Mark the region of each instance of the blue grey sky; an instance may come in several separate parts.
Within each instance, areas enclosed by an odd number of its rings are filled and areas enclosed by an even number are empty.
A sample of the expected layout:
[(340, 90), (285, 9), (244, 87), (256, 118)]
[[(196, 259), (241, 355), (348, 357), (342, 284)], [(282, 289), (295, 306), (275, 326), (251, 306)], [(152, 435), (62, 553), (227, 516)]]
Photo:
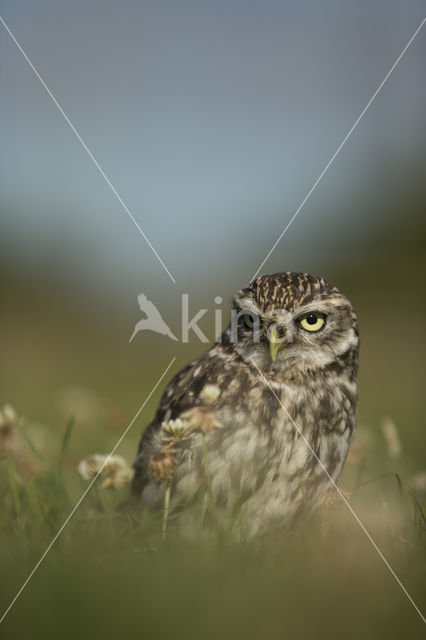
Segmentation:
[[(180, 291), (196, 289), (234, 290), (248, 281), (423, 18), (424, 2), (332, 2), (154, 1), (1, 1), (1, 14), (176, 279)], [(3, 263), (30, 273), (44, 266), (58, 273), (67, 272), (85, 289), (100, 288), (107, 295), (160, 288), (167, 297), (172, 283), (107, 186), (5, 30), (0, 26), (1, 117), (0, 184), (1, 197), (0, 246)], [(317, 271), (329, 260), (339, 260), (388, 222), (387, 202), (396, 196), (399, 183), (412, 179), (424, 155), (426, 90), (425, 79), (426, 29), (420, 34), (262, 271), (296, 269)]]

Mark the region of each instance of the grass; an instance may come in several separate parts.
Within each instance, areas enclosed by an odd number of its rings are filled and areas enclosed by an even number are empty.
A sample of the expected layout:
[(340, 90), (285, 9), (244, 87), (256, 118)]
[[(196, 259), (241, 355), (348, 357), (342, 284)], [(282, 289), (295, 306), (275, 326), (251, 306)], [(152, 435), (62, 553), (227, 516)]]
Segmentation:
[[(125, 632), (155, 638), (256, 638), (387, 637), (422, 637), (423, 623), (345, 506), (322, 509), (285, 536), (276, 532), (256, 543), (237, 544), (231, 539), (185, 540), (174, 530), (172, 517), (165, 541), (162, 536), (162, 514), (155, 516), (123, 508), (129, 489), (105, 489), (97, 481), (1, 625), (4, 637), (63, 638), (87, 637), (112, 638)], [(3, 447), (0, 463), (0, 570), (1, 574), (0, 601), (4, 611), (88, 484), (76, 474), (75, 461), (69, 451), (79, 426), (69, 419), (55, 442), (49, 441), (49, 454), (42, 452), (32, 438), (41, 427), (22, 420), (14, 427), (14, 446)], [(424, 550), (425, 528), (421, 494), (416, 494), (397, 473), (389, 472), (369, 478), (365, 471), (367, 433), (362, 431), (345, 471), (344, 486), (351, 491), (351, 503), (415, 601), (421, 606), (426, 555)], [(377, 470), (390, 465), (385, 449), (369, 463)]]
[[(250, 639), (424, 638), (423, 622), (345, 506), (323, 509), (286, 536), (275, 532), (256, 544), (238, 544), (222, 537), (214, 542), (199, 538), (190, 542), (178, 536), (170, 513), (166, 539), (162, 540), (162, 513), (155, 518), (121, 509), (128, 496), (128, 487), (104, 489), (99, 481), (94, 485), (0, 627), (0, 633), (7, 638), (112, 638), (126, 634), (157, 639)], [(7, 305), (2, 305), (0, 407), (8, 401), (29, 418), (19, 422), (14, 451), (0, 449), (0, 613), (5, 610), (89, 484), (77, 475), (78, 462), (88, 454), (110, 452), (171, 358), (162, 336), (150, 336), (127, 349), (128, 334), (134, 320), (134, 310), (116, 320), (111, 313), (98, 315), (67, 290), (65, 295), (41, 285), (32, 287), (15, 279), (2, 284)], [(421, 610), (425, 613), (425, 491), (411, 479), (425, 467), (424, 392), (424, 302), (419, 295), (424, 283), (424, 264), (411, 239), (406, 251), (389, 252), (351, 270), (352, 276), (326, 274), (351, 296), (361, 322), (360, 397), (357, 435), (339, 485), (350, 493), (350, 503)], [(157, 405), (162, 385), (116, 452), (133, 461), (142, 426), (147, 424)], [(387, 415), (395, 421), (403, 449), (393, 458), (380, 426)], [(177, 359), (170, 376), (204, 347), (177, 345)], [(34, 320), (28, 324), (28, 308)]]

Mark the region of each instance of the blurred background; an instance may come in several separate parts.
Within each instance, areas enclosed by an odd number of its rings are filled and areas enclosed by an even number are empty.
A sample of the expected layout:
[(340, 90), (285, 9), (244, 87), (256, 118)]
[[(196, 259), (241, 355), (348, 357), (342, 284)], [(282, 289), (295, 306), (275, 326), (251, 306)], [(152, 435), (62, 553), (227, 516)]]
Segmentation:
[[(128, 339), (140, 315), (135, 295), (141, 290), (154, 301), (176, 333), (180, 334), (181, 292), (188, 292), (193, 313), (200, 307), (213, 308), (216, 294), (224, 299), (224, 320), (233, 293), (250, 279), (420, 22), (423, 2), (334, 3), (232, 2), (11, 2), (1, 1), (3, 17), (176, 279), (175, 286), (107, 185), (3, 27), (0, 39), (2, 112), (0, 257), (2, 290), (0, 350), (2, 396), (42, 420), (54, 420), (54, 399), (64, 386), (88, 387), (135, 412), (144, 395), (175, 353), (182, 362), (205, 348), (195, 339), (184, 347), (155, 334), (141, 333), (129, 346)], [(361, 370), (361, 412), (369, 393), (379, 413), (396, 413), (405, 422), (421, 401), (418, 362), (423, 344), (423, 244), (425, 225), (425, 119), (426, 85), (424, 79), (426, 39), (421, 32), (261, 272), (292, 270), (321, 274), (342, 288), (353, 301), (360, 316), (363, 344)], [(423, 429), (407, 424), (407, 446), (416, 457), (419, 445), (410, 439)], [(213, 310), (199, 324), (213, 340)]]
[[(423, 1), (334, 2), (158, 1), (1, 1), (1, 15), (175, 278), (174, 284), (83, 149), (9, 35), (0, 24), (1, 147), (0, 152), (0, 362), (0, 405), (9, 402), (23, 415), (46, 427), (43, 447), (53, 450), (71, 414), (75, 416), (74, 436), (69, 445), (70, 469), (87, 453), (110, 450), (174, 355), (178, 358), (167, 378), (206, 347), (194, 337), (187, 346), (145, 331), (128, 341), (140, 314), (136, 295), (142, 291), (155, 303), (174, 332), (180, 336), (181, 293), (190, 293), (190, 310), (210, 309), (199, 325), (213, 341), (214, 296), (223, 297), (224, 323), (232, 295), (251, 278), (424, 16)], [(396, 470), (407, 478), (424, 469), (425, 239), (426, 171), (425, 80), (426, 30), (420, 33), (264, 267), (262, 273), (292, 270), (322, 275), (347, 293), (360, 317), (361, 347), (359, 420), (380, 453), (387, 445), (381, 427), (387, 418), (396, 426), (404, 458), (371, 463), (366, 473)], [(119, 449), (131, 461), (142, 429), (152, 416), (163, 384)]]

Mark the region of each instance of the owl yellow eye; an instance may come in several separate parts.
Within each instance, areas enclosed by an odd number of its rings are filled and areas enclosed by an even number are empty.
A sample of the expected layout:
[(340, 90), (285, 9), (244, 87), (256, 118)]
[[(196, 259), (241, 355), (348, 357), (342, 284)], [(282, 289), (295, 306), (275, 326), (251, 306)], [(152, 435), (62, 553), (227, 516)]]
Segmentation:
[(311, 332), (315, 332), (320, 330), (325, 324), (325, 315), (321, 313), (315, 312), (311, 312), (302, 317), (299, 322), (302, 328), (307, 331)]

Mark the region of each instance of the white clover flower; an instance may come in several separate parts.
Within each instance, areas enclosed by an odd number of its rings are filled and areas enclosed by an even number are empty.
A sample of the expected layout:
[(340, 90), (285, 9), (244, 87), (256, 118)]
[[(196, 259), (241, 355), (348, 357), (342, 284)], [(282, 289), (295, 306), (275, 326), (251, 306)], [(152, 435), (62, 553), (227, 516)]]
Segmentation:
[(187, 427), (186, 421), (180, 418), (173, 420), (163, 421), (161, 425), (163, 431), (169, 434), (175, 434), (183, 430)]
[(94, 454), (81, 460), (78, 465), (77, 470), (79, 474), (83, 479), (88, 480), (92, 479), (100, 470), (105, 461), (106, 457), (100, 454)]
[(202, 389), (199, 396), (202, 401), (207, 404), (211, 404), (215, 402), (220, 395), (220, 390), (218, 386), (211, 384), (207, 384)]
[(122, 456), (111, 456), (100, 454), (94, 454), (81, 460), (77, 468), (79, 475), (86, 480), (92, 480), (98, 473), (105, 478), (101, 485), (102, 487), (106, 488), (110, 487), (115, 488), (120, 488), (132, 479), (133, 475), (133, 470)]
[(167, 447), (183, 449), (188, 447), (192, 436), (191, 431), (187, 423), (187, 421), (180, 418), (175, 419), (162, 422), (162, 429), (164, 433), (163, 440), (163, 445)]
[(216, 429), (221, 429), (223, 425), (218, 418), (215, 411), (205, 406), (196, 406), (186, 411), (182, 414), (183, 418), (187, 421), (188, 429), (193, 432), (199, 432), (206, 436)]

